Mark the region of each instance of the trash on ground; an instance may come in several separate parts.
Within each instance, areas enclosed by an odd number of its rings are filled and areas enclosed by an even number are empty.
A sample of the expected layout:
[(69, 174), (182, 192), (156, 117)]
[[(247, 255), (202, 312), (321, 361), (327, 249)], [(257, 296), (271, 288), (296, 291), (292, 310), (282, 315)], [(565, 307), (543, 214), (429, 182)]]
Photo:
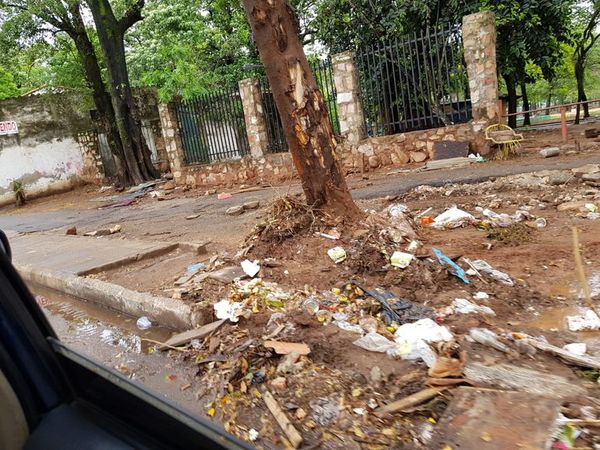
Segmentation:
[(489, 300), (490, 296), (486, 292), (480, 291), (478, 292), (477, 292), (473, 295), (473, 299), (481, 301), (481, 300), (485, 301)]
[(248, 437), (251, 442), (253, 442), (257, 440), (259, 435), (258, 431), (253, 428), (251, 428), (248, 432)]
[(230, 193), (219, 193), (217, 197), (218, 200), (224, 200), (232, 198), (232, 194)]
[(453, 302), (451, 307), (453, 312), (461, 314), (467, 314), (476, 313), (490, 315), (495, 315), (495, 311), (486, 306), (477, 305), (473, 303), (466, 299), (456, 298)]
[(403, 269), (409, 266), (415, 255), (399, 251), (395, 251), (392, 255), (390, 259), (391, 265), (395, 267), (401, 268)]
[(432, 227), (438, 229), (449, 229), (456, 228), (477, 223), (477, 221), (473, 215), (456, 207), (453, 207), (433, 219)]
[(377, 414), (393, 413), (397, 411), (401, 411), (409, 409), (434, 398), (441, 392), (445, 390), (445, 388), (428, 388), (404, 398), (395, 401), (375, 410)]
[(585, 311), (584, 315), (570, 316), (566, 317), (568, 328), (569, 330), (574, 332), (579, 331), (595, 331), (600, 329), (600, 319), (593, 310), (590, 309)]
[(549, 147), (543, 149), (539, 151), (540, 155), (544, 158), (547, 158), (556, 156), (560, 155), (560, 149), (557, 147)]
[(468, 261), (469, 265), (479, 272), (485, 274), (494, 279), (502, 283), (511, 286), (515, 285), (513, 281), (508, 274), (495, 269), (489, 264), (483, 260), (476, 260), (472, 261)]
[(201, 326), (202, 327), (176, 334), (167, 340), (164, 344), (159, 346), (159, 350), (162, 350), (186, 344), (194, 339), (202, 339), (220, 328), (225, 322), (225, 320), (220, 320)]
[(105, 236), (115, 234), (120, 232), (122, 228), (121, 225), (118, 224), (106, 229), (101, 229), (90, 232), (84, 233), (84, 236), (93, 237)]
[(273, 349), (277, 354), (286, 355), (294, 352), (301, 356), (310, 354), (310, 348), (304, 343), (297, 343), (278, 341), (274, 341), (270, 340), (263, 342), (264, 347)]
[(538, 217), (534, 222), (536, 228), (541, 229), (545, 228), (547, 225), (547, 221), (546, 219), (542, 217)]
[(593, 369), (600, 369), (600, 359), (594, 357), (583, 355), (578, 355), (540, 340), (532, 338), (526, 338), (528, 344), (541, 351), (544, 351), (559, 357), (564, 360), (579, 367), (585, 367)]
[(142, 316), (136, 321), (136, 325), (138, 329), (143, 330), (141, 331), (151, 328), (152, 324), (148, 317), (144, 316)]
[(275, 399), (269, 391), (262, 392), (262, 398), (265, 404), (287, 437), (293, 448), (298, 448), (304, 439), (287, 417)]
[(345, 250), (341, 247), (335, 247), (328, 250), (328, 255), (336, 264), (342, 262), (346, 259), (347, 255)]
[(511, 215), (504, 213), (496, 213), (490, 209), (486, 209), (478, 208), (483, 216), (486, 218), (483, 222), (490, 225), (494, 227), (500, 227), (502, 228), (509, 227), (526, 219), (532, 216), (525, 211), (517, 210), (515, 214)]
[(587, 345), (584, 343), (570, 343), (572, 344), (567, 344), (562, 347), (565, 350), (575, 355), (582, 356), (586, 354), (587, 352)]
[(437, 356), (428, 344), (430, 343), (453, 340), (453, 336), (446, 327), (440, 326), (431, 319), (421, 319), (419, 321), (402, 325), (396, 330), (394, 337), (397, 347), (392, 355), (407, 360), (414, 360), (421, 359), (426, 363), (428, 367), (432, 367), (436, 363)]
[(205, 264), (201, 262), (193, 264), (192, 264), (187, 267), (186, 270), (186, 271), (188, 274), (195, 273), (204, 268)]
[(488, 329), (484, 328), (473, 328), (469, 331), (469, 335), (472, 340), (480, 344), (491, 347), (502, 352), (510, 354), (514, 352), (509, 347), (500, 341), (498, 335), (492, 331)]
[(252, 278), (256, 276), (259, 272), (260, 270), (260, 266), (256, 260), (253, 262), (249, 260), (245, 259), (247, 260), (242, 261), (241, 264), (242, 269), (246, 275), (247, 275)]
[(397, 346), (396, 343), (376, 332), (371, 332), (352, 342), (353, 344), (368, 351), (375, 352), (383, 353), (394, 352)]
[(470, 282), (466, 275), (466, 273), (464, 270), (448, 257), (442, 253), (439, 249), (433, 247), (433, 251), (439, 262), (449, 270), (451, 274), (462, 280), (465, 284), (469, 284)]
[(215, 316), (219, 319), (229, 320), (230, 321), (236, 323), (239, 321), (239, 316), (241, 316), (243, 312), (243, 304), (236, 302), (232, 302), (228, 300), (223, 300), (219, 302), (214, 304)]
[(381, 305), (383, 309), (383, 318), (385, 323), (389, 325), (394, 322), (399, 325), (409, 322), (413, 322), (425, 318), (433, 318), (435, 314), (434, 310), (429, 307), (411, 302), (407, 300), (399, 298), (396, 294), (379, 288), (371, 290), (366, 289), (358, 284), (350, 283), (350, 286), (355, 286), (367, 295), (377, 300)]
[(363, 334), (364, 332), (363, 328), (359, 325), (354, 324), (354, 325), (345, 320), (334, 320), (332, 323), (342, 329), (346, 331), (352, 332), (360, 334)]
[(317, 423), (322, 426), (329, 426), (338, 418), (340, 410), (340, 399), (338, 395), (332, 394), (331, 396), (319, 398), (310, 401), (309, 405), (313, 411), (311, 418)]

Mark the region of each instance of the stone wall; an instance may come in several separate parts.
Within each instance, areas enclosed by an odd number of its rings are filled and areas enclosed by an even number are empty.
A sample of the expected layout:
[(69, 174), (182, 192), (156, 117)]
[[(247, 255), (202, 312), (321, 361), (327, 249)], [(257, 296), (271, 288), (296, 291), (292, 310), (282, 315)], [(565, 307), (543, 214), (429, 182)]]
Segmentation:
[(0, 102), (0, 121), (16, 121), (19, 134), (0, 136), (0, 204), (12, 203), (15, 199), (10, 185), (14, 179), (23, 181), (25, 196), (32, 197), (67, 189), (84, 181), (87, 176), (95, 177), (94, 173), (97, 168), (91, 157), (84, 158), (78, 138), (79, 134), (89, 131), (92, 127), (90, 115), (86, 111), (85, 104), (77, 97), (61, 94), (11, 99)]
[(83, 169), (80, 175), (82, 179), (87, 182), (102, 182), (105, 177), (104, 168), (101, 156), (99, 150), (98, 136), (97, 132), (92, 130), (92, 131), (78, 133), (77, 138), (82, 156), (83, 160)]
[(209, 164), (188, 166), (184, 168), (185, 177), (183, 181), (188, 187), (206, 187), (220, 185), (231, 186), (242, 183), (255, 184), (286, 181), (295, 178), (296, 174), (290, 153), (277, 153), (258, 158), (248, 156), (238, 160), (232, 160)]
[(462, 124), (453, 126), (429, 130), (410, 132), (392, 135), (365, 139), (356, 146), (346, 144), (342, 146), (344, 150), (340, 153), (344, 168), (348, 171), (366, 171), (372, 168), (394, 165), (403, 165), (411, 163), (421, 163), (434, 157), (434, 146), (435, 142), (446, 140), (457, 141), (471, 141), (475, 138), (471, 124)]

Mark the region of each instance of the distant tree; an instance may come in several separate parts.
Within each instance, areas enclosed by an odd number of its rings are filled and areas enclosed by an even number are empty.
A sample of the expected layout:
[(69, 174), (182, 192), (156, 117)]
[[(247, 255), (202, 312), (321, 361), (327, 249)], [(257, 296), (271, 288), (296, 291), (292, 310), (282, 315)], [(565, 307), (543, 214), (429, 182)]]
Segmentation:
[(136, 0), (132, 3), (126, 4), (123, 14), (118, 19), (109, 0), (86, 0), (93, 17), (100, 45), (105, 59), (108, 76), (108, 85), (124, 156), (124, 163), (123, 167), (118, 167), (120, 178), (125, 179), (127, 183), (137, 184), (155, 178), (159, 175), (151, 160), (150, 151), (142, 134), (140, 121), (130, 84), (125, 54), (124, 36), (127, 30), (142, 19), (142, 9), (144, 5), (144, 0)]
[(15, 84), (13, 75), (0, 67), (0, 100), (15, 97), (19, 95), (19, 90)]
[[(586, 68), (590, 53), (600, 38), (600, 0), (595, 0), (590, 2), (581, 2), (577, 4), (574, 15), (575, 19), (574, 42), (574, 69), (577, 86), (577, 102), (583, 102), (588, 101), (585, 88), (585, 80)], [(588, 104), (583, 104), (584, 118), (590, 117)], [(578, 106), (575, 122), (579, 124), (580, 114), (580, 107)]]
[[(125, 157), (113, 105), (105, 86), (99, 61), (93, 44), (88, 34), (81, 12), (82, 5), (79, 0), (12, 0), (8, 1), (0, 0), (0, 7), (4, 12), (9, 11), (13, 13), (13, 17), (20, 25), (26, 25), (15, 38), (16, 41), (23, 38), (41, 36), (42, 43), (46, 41), (46, 36), (49, 32), (53, 36), (61, 33), (67, 36), (72, 42), (72, 46), (66, 42), (61, 42), (61, 35), (54, 37), (58, 44), (53, 47), (51, 58), (56, 61), (62, 51), (67, 52), (74, 47), (76, 51), (79, 67), (75, 68), (73, 64), (69, 64), (71, 68), (62, 72), (67, 76), (75, 76), (83, 74), (88, 85), (91, 90), (100, 125), (106, 136), (117, 167), (117, 174), (120, 184), (128, 184), (132, 181), (125, 164)], [(61, 61), (74, 62), (67, 57)]]

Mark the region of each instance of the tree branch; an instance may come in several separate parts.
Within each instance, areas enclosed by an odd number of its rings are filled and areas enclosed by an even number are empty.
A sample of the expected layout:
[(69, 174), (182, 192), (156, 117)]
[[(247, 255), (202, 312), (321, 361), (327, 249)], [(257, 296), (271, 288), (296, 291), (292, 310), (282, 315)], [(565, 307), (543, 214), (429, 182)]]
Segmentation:
[(137, 0), (125, 13), (118, 23), (119, 28), (122, 33), (124, 33), (132, 26), (139, 21), (143, 20), (142, 11), (145, 4), (145, 0)]

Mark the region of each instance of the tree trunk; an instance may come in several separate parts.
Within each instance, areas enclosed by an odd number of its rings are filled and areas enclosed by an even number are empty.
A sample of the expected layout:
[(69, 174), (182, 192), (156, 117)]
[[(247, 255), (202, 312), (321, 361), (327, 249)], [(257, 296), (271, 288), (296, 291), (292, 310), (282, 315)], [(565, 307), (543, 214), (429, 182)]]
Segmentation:
[[(585, 67), (584, 63), (579, 60), (575, 62), (575, 74), (577, 85), (577, 90), (578, 94), (577, 101), (579, 102), (583, 102), (587, 101), (587, 96), (585, 90)], [(590, 117), (588, 104), (587, 103), (583, 105), (584, 114), (584, 118)], [(579, 123), (580, 115), (580, 107), (578, 104), (577, 108), (577, 112), (575, 122), (577, 124)]]
[(286, 0), (244, 0), (244, 6), (262, 62), (265, 68), (285, 132), (285, 136), (294, 163), (300, 177), (307, 202), (311, 206), (350, 220), (360, 217), (360, 211), (354, 202), (348, 188), (336, 154), (336, 143), (323, 98), (307, 60), (299, 36), (299, 31), (294, 13)]
[[(530, 106), (527, 93), (526, 84), (525, 82), (522, 82), (520, 86), (521, 87), (521, 91), (523, 102), (523, 109), (524, 111), (528, 111), (530, 110)], [(524, 121), (522, 125), (527, 126), (531, 125), (531, 120), (530, 113), (525, 113), (524, 116)]]
[[(512, 114), (517, 112), (517, 96), (516, 83), (514, 75), (505, 75), (504, 77), (507, 88), (508, 98), (508, 114)], [(517, 115), (513, 115), (508, 117), (508, 125), (512, 128), (516, 128), (517, 124)]]
[(129, 81), (125, 57), (124, 36), (126, 29), (125, 23), (116, 19), (114, 15), (108, 0), (88, 0), (87, 2), (91, 10), (101, 47), (106, 60), (109, 82), (109, 89), (124, 153), (124, 157), (131, 180), (135, 185), (160, 176), (151, 161), (150, 151), (146, 144), (141, 131), (141, 127)]
[(94, 103), (98, 113), (100, 125), (106, 136), (116, 166), (118, 183), (123, 186), (133, 183), (128, 172), (124, 153), (113, 107), (110, 96), (107, 91), (102, 78), (101, 71), (95, 51), (85, 29), (85, 26), (79, 11), (79, 5), (76, 3), (72, 11), (72, 29), (67, 32), (74, 42), (83, 66), (87, 82), (92, 90)]
[(550, 115), (550, 110), (552, 98), (552, 92), (553, 91), (549, 90), (547, 99), (546, 104), (546, 108), (545, 115), (548, 116)]

